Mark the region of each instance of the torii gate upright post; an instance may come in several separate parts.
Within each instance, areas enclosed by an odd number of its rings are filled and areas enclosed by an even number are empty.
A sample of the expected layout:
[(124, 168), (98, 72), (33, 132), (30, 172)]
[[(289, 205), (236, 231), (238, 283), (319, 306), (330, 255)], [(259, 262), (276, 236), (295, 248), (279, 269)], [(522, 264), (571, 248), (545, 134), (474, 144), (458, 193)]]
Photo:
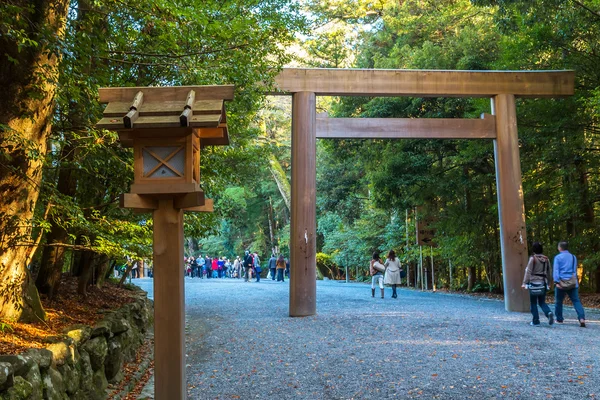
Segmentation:
[(522, 289), (521, 284), (525, 268), (528, 261), (524, 201), (518, 139), (515, 96), (511, 94), (501, 94), (493, 97), (491, 102), (492, 114), (496, 116), (496, 138), (494, 142), (494, 150), (501, 249), (502, 260), (505, 307), (507, 311), (525, 312), (529, 310), (529, 296), (528, 291)]
[(289, 315), (293, 317), (309, 316), (316, 314), (316, 97), (314, 92), (298, 92), (293, 94), (292, 101), (292, 133), (291, 208), (290, 241), (290, 282)]

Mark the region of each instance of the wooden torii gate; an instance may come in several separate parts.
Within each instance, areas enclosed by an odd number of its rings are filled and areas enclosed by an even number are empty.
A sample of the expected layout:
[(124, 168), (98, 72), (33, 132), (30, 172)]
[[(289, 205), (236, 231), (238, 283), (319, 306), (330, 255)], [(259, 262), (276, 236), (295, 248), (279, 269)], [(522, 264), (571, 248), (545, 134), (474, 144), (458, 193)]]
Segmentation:
[[(292, 94), (292, 154), (290, 254), (291, 269), (289, 312), (291, 317), (315, 315), (316, 308), (316, 138), (402, 138), (493, 139), (494, 147), (505, 302), (505, 310), (523, 312), (528, 310), (528, 293), (520, 288), (523, 272), (528, 259), (523, 195), (518, 139), (515, 97), (566, 97), (574, 94), (574, 71), (456, 71), (434, 70), (288, 69), (283, 70), (276, 78), (277, 94)], [(484, 115), (482, 119), (376, 119), (316, 118), (316, 99), (318, 95), (326, 96), (415, 97), (486, 97), (491, 99), (491, 115)]]

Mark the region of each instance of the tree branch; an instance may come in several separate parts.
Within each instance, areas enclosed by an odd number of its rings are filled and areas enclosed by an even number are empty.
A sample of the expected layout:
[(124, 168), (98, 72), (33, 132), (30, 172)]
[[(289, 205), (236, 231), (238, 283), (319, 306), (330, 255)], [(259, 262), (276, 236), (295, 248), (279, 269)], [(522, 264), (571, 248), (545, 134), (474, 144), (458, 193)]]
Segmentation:
[(593, 15), (598, 18), (600, 18), (600, 12), (595, 11), (591, 9), (579, 1), (577, 0), (573, 0), (573, 3), (584, 9)]

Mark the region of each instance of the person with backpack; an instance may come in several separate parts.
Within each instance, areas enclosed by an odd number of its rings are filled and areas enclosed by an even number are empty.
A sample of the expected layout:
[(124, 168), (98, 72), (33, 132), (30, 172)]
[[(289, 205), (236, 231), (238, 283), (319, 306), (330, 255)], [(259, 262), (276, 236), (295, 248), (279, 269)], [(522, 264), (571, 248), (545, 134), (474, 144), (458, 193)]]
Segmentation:
[(577, 260), (575, 256), (568, 251), (568, 242), (562, 240), (558, 245), (559, 254), (555, 256), (553, 267), (553, 279), (555, 283), (555, 309), (556, 321), (563, 324), (563, 303), (565, 295), (568, 295), (575, 309), (581, 327), (586, 327), (584, 310), (579, 298), (578, 293)]
[(522, 287), (529, 290), (530, 298), (530, 309), (533, 319), (529, 324), (533, 326), (539, 326), (540, 322), (538, 308), (538, 304), (547, 318), (549, 325), (553, 325), (554, 321), (554, 315), (548, 306), (545, 301), (546, 293), (549, 288), (549, 275), (550, 263), (548, 258), (543, 253), (543, 246), (538, 242), (534, 242), (532, 246), (533, 255), (530, 258), (525, 271)]

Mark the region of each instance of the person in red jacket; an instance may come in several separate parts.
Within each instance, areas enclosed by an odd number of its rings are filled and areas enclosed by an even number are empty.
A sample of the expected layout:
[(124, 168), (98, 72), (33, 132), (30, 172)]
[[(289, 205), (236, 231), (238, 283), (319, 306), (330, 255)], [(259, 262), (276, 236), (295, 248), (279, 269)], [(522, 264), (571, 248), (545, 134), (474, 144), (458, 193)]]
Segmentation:
[(212, 277), (214, 278), (218, 278), (218, 261), (216, 257), (214, 258), (213, 258), (211, 267), (212, 271)]

